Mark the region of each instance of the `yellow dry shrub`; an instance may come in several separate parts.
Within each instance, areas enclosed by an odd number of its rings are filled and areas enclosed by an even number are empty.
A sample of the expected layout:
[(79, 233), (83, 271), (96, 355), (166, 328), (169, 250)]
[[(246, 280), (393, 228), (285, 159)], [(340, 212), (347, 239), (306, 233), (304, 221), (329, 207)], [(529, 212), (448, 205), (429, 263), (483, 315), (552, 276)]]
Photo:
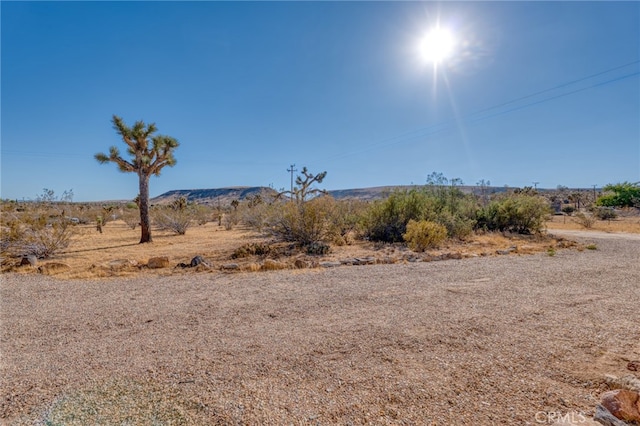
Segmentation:
[(410, 220), (407, 225), (406, 231), (403, 235), (404, 240), (413, 251), (425, 251), (426, 249), (436, 247), (442, 243), (447, 237), (447, 227), (431, 221), (421, 220), (420, 221)]

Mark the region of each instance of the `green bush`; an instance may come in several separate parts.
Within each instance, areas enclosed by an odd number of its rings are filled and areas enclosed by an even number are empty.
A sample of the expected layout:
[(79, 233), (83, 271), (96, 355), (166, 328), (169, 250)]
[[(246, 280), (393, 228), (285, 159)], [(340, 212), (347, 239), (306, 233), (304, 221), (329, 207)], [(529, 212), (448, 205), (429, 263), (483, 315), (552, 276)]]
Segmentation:
[(492, 231), (513, 232), (524, 234), (539, 233), (543, 228), (545, 219), (551, 212), (548, 201), (542, 197), (523, 193), (514, 193), (500, 196), (492, 201), (485, 207), (478, 210), (477, 224), (476, 227)]
[(600, 197), (597, 201), (595, 205), (609, 207), (640, 207), (640, 182), (632, 183), (624, 182), (622, 183), (606, 185), (603, 190), (611, 193)]
[(407, 225), (406, 232), (403, 236), (404, 239), (412, 250), (417, 251), (424, 251), (429, 248), (436, 247), (444, 241), (447, 237), (447, 228), (440, 224), (434, 222), (423, 220), (418, 221), (410, 220)]
[(426, 193), (416, 190), (409, 191), (397, 191), (390, 194), (385, 200), (374, 203), (365, 214), (362, 224), (364, 236), (373, 241), (392, 242), (404, 242), (403, 234), (406, 232), (407, 223), (411, 220), (420, 220), (425, 218), (425, 213), (429, 210), (428, 206), (429, 200)]

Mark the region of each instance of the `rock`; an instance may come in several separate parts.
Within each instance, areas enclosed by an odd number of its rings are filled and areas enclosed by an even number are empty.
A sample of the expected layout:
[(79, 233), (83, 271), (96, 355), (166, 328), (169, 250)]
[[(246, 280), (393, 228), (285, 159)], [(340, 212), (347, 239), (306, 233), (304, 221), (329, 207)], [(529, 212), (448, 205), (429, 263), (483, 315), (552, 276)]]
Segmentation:
[(138, 266), (138, 262), (126, 259), (118, 259), (107, 262), (104, 266), (111, 271), (120, 271), (132, 268)]
[(223, 264), (220, 268), (223, 270), (239, 270), (240, 268), (240, 266), (236, 263), (231, 263), (227, 264)]
[(628, 362), (627, 367), (628, 370), (631, 371), (640, 371), (640, 360), (634, 360), (636, 361), (632, 361)]
[(640, 393), (640, 379), (635, 377), (634, 375), (627, 375), (619, 377), (613, 375), (605, 374), (605, 382), (613, 388), (621, 388), (633, 391)]
[(517, 248), (516, 246), (512, 246), (508, 248), (503, 250), (497, 250), (496, 253), (500, 255), (507, 255), (517, 250)]
[(307, 262), (301, 259), (296, 259), (294, 263), (294, 266), (299, 269), (304, 269), (309, 267), (307, 266), (309, 266)]
[(203, 257), (198, 255), (193, 258), (190, 263), (190, 267), (195, 267), (202, 264), (203, 265), (209, 267), (210, 267), (210, 265)]
[(149, 259), (147, 263), (147, 267), (151, 269), (154, 269), (165, 268), (169, 266), (169, 258), (165, 256), (161, 256), (163, 257), (154, 257)]
[(599, 404), (596, 406), (596, 411), (594, 416), (594, 420), (595, 420), (602, 425), (607, 426), (628, 426), (628, 424), (612, 415), (606, 408)]
[(38, 271), (43, 274), (47, 275), (51, 275), (57, 273), (66, 271), (70, 269), (70, 267), (63, 263), (54, 262), (50, 262), (42, 265), (38, 267)]
[(21, 259), (20, 266), (28, 265), (32, 266), (36, 266), (38, 262), (37, 257), (34, 255), (29, 255), (25, 256)]
[[(601, 424), (589, 418), (585, 414), (578, 412), (572, 411), (558, 417), (561, 417), (551, 426), (602, 426)], [(536, 422), (540, 422), (543, 418), (536, 418)], [(544, 419), (545, 421), (548, 419)]]
[(619, 419), (630, 422), (640, 422), (640, 414), (638, 404), (639, 395), (637, 392), (625, 389), (618, 389), (606, 392), (601, 397), (601, 405), (605, 408), (614, 416)]
[(355, 257), (353, 265), (371, 265), (376, 264), (376, 259), (373, 257), (366, 257), (362, 258), (356, 258)]
[(320, 261), (319, 266), (325, 268), (337, 267), (341, 266), (341, 262), (336, 262), (326, 261), (325, 262), (321, 262)]

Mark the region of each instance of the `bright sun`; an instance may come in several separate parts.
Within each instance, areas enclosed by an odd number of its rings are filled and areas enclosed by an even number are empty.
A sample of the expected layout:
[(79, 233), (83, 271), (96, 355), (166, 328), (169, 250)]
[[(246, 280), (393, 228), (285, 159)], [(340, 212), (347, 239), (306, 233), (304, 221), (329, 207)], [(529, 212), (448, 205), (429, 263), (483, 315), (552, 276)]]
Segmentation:
[(445, 28), (436, 27), (429, 32), (422, 40), (420, 44), (420, 52), (424, 60), (436, 64), (443, 61), (452, 55), (455, 45), (455, 40), (451, 32)]

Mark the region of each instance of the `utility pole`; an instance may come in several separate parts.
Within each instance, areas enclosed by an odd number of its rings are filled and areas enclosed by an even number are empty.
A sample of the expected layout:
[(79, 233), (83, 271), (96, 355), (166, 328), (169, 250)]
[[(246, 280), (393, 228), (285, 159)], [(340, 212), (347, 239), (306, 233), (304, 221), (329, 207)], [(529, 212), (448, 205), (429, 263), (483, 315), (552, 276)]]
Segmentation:
[(596, 186), (595, 184), (591, 186), (593, 186), (593, 192), (594, 200), (594, 204), (597, 200), (596, 189), (597, 184)]
[(536, 182), (532, 182), (534, 186), (534, 190), (537, 190), (537, 185), (541, 182), (534, 181)]
[(293, 201), (293, 174), (298, 170), (294, 168), (296, 164), (292, 164), (288, 170), (287, 168), (287, 172), (290, 172), (291, 176), (291, 180), (290, 193), (291, 201)]

